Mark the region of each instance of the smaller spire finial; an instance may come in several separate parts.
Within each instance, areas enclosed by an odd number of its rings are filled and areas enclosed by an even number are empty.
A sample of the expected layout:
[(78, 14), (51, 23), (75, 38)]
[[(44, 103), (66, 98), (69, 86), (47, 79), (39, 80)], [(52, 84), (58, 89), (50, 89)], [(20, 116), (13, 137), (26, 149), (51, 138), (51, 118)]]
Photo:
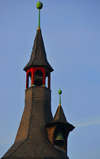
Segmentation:
[(43, 5), (40, 1), (36, 4), (37, 9), (39, 9), (39, 13), (38, 20), (38, 28), (40, 28), (40, 9), (42, 9)]
[(62, 91), (60, 90), (58, 91), (59, 97), (59, 106), (61, 106), (61, 97)]

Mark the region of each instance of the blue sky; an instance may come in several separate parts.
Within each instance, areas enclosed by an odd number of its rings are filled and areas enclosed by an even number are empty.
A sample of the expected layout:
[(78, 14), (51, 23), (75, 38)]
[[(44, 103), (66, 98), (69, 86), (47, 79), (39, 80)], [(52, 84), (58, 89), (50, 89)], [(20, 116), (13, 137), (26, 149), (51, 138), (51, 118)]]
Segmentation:
[[(70, 159), (100, 159), (100, 0), (64, 0), (60, 1), (52, 0), (43, 0), (43, 8), (41, 11), (41, 28), (43, 37), (48, 60), (51, 65), (54, 69), (51, 80), (52, 100), (52, 113), (54, 114), (58, 105), (58, 91), (61, 86), (62, 92), (62, 104), (67, 120), (76, 127), (70, 134), (68, 140), (68, 155)], [(38, 24), (38, 11), (36, 7), (37, 0), (0, 0), (0, 71), (1, 75), (0, 82), (0, 158), (8, 150), (13, 143), (15, 138), (24, 108), (25, 86), (26, 77), (23, 69), (29, 60), (31, 53)]]

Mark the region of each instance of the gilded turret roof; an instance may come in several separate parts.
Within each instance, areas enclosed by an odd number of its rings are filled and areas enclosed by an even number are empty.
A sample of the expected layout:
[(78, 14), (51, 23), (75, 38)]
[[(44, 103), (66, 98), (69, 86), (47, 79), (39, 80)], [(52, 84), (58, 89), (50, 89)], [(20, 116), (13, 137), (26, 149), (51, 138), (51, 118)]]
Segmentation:
[(52, 68), (47, 60), (45, 49), (43, 40), (42, 35), (40, 27), (39, 29), (37, 29), (36, 37), (35, 38), (33, 47), (31, 55), (30, 60), (26, 66), (24, 68), (25, 71), (31, 67), (37, 66), (41, 67), (45, 67), (49, 69), (51, 73), (52, 70), (53, 72), (53, 68)]

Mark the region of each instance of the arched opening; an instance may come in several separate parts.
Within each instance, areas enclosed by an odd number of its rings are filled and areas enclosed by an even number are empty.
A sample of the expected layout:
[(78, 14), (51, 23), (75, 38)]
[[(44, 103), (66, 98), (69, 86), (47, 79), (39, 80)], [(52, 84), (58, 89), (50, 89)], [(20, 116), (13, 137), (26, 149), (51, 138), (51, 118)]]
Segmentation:
[(66, 143), (67, 145), (66, 139), (66, 135), (64, 134), (66, 134), (65, 130), (61, 127), (58, 127), (61, 125), (57, 126), (57, 127), (54, 132), (53, 135), (53, 143), (54, 147), (58, 147), (61, 151), (62, 150), (66, 151)]
[(58, 132), (57, 133), (55, 137), (55, 144), (59, 146), (63, 146), (65, 143), (65, 141), (63, 133), (60, 131)]
[(48, 89), (48, 75), (49, 77), (48, 73), (46, 73), (46, 77), (45, 82), (46, 83), (45, 85)]
[(28, 88), (31, 87), (31, 72), (29, 72), (28, 75)]
[(43, 72), (42, 74), (41, 70), (37, 70), (34, 75), (34, 85), (39, 86), (43, 85)]

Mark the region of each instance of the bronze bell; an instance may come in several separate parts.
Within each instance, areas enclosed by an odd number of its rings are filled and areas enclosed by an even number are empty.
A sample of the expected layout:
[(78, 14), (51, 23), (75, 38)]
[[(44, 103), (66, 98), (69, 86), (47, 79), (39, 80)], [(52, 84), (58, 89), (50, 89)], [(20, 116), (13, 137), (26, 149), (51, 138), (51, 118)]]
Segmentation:
[(65, 142), (64, 138), (63, 137), (63, 133), (59, 132), (58, 132), (56, 136), (55, 143), (55, 144), (59, 145), (63, 145)]

